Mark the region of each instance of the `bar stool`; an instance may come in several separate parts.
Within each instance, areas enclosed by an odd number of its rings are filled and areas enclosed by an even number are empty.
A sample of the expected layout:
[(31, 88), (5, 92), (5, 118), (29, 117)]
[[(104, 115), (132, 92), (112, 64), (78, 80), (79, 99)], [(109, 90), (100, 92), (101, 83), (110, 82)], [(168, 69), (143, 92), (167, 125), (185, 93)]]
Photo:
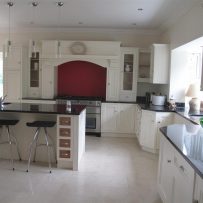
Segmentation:
[[(13, 133), (12, 135), (10, 132), (10, 126), (14, 126), (20, 121), (18, 120), (12, 120), (4, 119), (0, 119), (0, 126), (5, 127), (7, 131), (8, 141), (0, 142), (0, 144), (9, 144), (10, 146), (10, 155), (13, 168), (13, 170), (15, 170), (14, 165), (13, 153), (12, 148), (12, 144), (15, 144), (17, 149), (18, 157), (19, 155), (19, 160), (21, 160), (21, 157), (19, 151), (18, 143), (16, 138)], [(2, 136), (3, 131), (3, 127), (2, 129), (2, 132), (0, 136)]]
[[(47, 131), (48, 126), (49, 127), (53, 127), (56, 123), (55, 121), (35, 121), (33, 122), (28, 122), (25, 124), (29, 127), (35, 127), (37, 128), (34, 136), (33, 140), (30, 145), (30, 149), (28, 163), (27, 173), (29, 170), (30, 164), (32, 153), (35, 146), (35, 149), (33, 161), (35, 161), (36, 154), (36, 150), (38, 146), (47, 146), (48, 160), (49, 166), (49, 170), (51, 174), (51, 160), (49, 147), (52, 147), (56, 159), (56, 153), (54, 148), (53, 141), (49, 135)], [(45, 144), (37, 144), (40, 133), (40, 129), (43, 128), (44, 128)], [(50, 139), (51, 143), (50, 145), (49, 141)]]

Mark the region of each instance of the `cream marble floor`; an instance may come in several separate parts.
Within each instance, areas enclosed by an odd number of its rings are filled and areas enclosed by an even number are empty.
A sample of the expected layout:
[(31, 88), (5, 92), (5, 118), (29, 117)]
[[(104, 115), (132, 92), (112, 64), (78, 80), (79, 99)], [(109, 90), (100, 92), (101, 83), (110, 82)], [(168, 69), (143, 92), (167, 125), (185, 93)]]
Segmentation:
[(73, 171), (53, 168), (53, 173), (49, 175), (47, 166), (32, 165), (29, 173), (25, 173), (26, 167), (26, 162), (16, 162), (16, 170), (13, 172), (10, 168), (11, 166), (9, 161), (5, 160), (0, 160), (0, 203), (160, 203), (161, 201), (158, 195), (156, 182), (157, 177), (158, 157), (152, 154), (142, 151), (138, 145), (137, 140), (129, 138), (106, 138), (90, 137), (88, 136), (86, 140), (86, 152), (82, 160), (80, 171)]

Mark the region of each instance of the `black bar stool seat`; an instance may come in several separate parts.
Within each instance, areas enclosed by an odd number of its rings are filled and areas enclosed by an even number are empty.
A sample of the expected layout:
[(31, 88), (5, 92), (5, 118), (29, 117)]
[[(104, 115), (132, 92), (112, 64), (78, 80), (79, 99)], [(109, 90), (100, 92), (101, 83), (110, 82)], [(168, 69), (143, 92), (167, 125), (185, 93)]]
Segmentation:
[[(47, 131), (47, 128), (54, 127), (54, 125), (57, 123), (54, 121), (36, 121), (32, 122), (28, 122), (25, 124), (29, 127), (35, 127), (37, 128), (34, 136), (33, 140), (30, 145), (30, 149), (28, 161), (28, 166), (27, 171), (28, 173), (30, 165), (32, 153), (34, 148), (35, 148), (33, 161), (35, 161), (36, 154), (36, 150), (38, 146), (42, 146), (43, 145), (47, 146), (48, 159), (50, 174), (51, 172), (51, 158), (50, 154), (49, 147), (52, 147), (53, 151), (55, 155), (55, 160), (56, 158), (56, 154), (53, 141)], [(43, 128), (44, 128), (45, 144), (37, 144), (40, 133), (40, 129)], [(51, 141), (51, 144), (48, 142)]]
[(57, 123), (53, 121), (35, 121), (33, 122), (28, 122), (25, 124), (29, 127), (52, 127)]
[[(14, 165), (13, 153), (12, 148), (12, 144), (15, 144), (17, 149), (18, 157), (19, 155), (19, 160), (21, 160), (21, 157), (19, 151), (18, 143), (16, 138), (14, 134), (11, 134), (9, 126), (15, 126), (19, 121), (20, 120), (4, 119), (0, 119), (0, 126), (5, 127), (7, 131), (8, 140), (3, 142), (0, 142), (0, 144), (9, 144), (10, 146), (10, 155), (13, 168), (13, 170), (15, 170)], [(0, 136), (2, 136), (2, 132), (1, 134)], [(3, 130), (2, 131), (3, 133)]]

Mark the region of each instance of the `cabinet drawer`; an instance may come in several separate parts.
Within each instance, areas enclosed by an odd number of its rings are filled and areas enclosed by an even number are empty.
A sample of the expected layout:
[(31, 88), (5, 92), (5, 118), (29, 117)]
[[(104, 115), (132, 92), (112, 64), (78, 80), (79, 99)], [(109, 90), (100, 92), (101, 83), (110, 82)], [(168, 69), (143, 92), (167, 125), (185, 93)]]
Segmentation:
[(180, 152), (175, 151), (174, 162), (175, 165), (181, 173), (183, 175), (187, 178), (193, 181), (194, 179), (194, 171), (193, 169), (179, 153)]
[(71, 117), (59, 117), (59, 125), (69, 125), (70, 127), (71, 123)]
[(65, 147), (70, 148), (71, 144), (71, 140), (69, 139), (60, 139), (59, 142), (59, 147)]
[(59, 158), (70, 158), (71, 156), (71, 151), (69, 150), (59, 150)]
[(59, 136), (66, 137), (71, 137), (71, 129), (69, 128), (60, 128), (59, 131)]

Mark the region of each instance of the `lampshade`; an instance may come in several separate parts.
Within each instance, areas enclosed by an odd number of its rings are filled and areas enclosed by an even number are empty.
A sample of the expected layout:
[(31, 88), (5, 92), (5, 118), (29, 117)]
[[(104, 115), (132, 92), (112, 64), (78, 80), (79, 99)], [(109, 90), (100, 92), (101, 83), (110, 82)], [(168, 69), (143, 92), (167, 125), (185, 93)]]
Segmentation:
[(190, 85), (186, 93), (186, 96), (190, 97), (195, 98), (199, 97), (200, 90), (200, 86), (198, 84), (194, 83), (195, 84), (190, 84)]

